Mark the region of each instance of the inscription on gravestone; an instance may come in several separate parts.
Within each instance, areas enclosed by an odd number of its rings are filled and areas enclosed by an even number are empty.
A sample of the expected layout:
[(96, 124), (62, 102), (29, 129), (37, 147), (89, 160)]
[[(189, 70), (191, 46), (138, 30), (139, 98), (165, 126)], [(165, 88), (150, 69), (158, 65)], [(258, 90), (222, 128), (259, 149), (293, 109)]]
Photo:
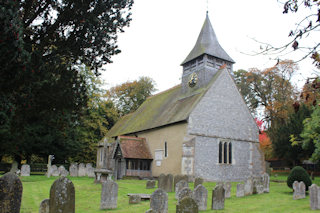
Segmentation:
[(19, 178), (14, 173), (10, 172), (3, 175), (0, 179), (0, 213), (19, 213), (20, 211), (21, 202), (23, 187), (21, 182)]

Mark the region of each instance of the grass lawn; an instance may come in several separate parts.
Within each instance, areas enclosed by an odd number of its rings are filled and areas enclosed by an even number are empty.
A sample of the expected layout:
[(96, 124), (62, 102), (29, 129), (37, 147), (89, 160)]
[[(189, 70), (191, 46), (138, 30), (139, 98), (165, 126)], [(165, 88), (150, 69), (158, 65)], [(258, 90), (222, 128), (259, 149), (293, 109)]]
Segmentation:
[[(147, 193), (151, 194), (155, 189), (146, 189), (146, 181), (142, 180), (119, 180), (118, 203), (118, 208), (114, 210), (99, 210), (100, 204), (101, 185), (93, 183), (93, 179), (85, 177), (67, 177), (75, 184), (76, 198), (76, 213), (99, 213), (103, 212), (124, 213), (143, 213), (150, 208), (149, 201), (143, 201), (139, 204), (133, 204), (129, 205), (127, 193)], [(297, 200), (292, 200), (292, 190), (286, 186), (286, 182), (270, 182), (270, 193), (258, 195), (253, 195), (245, 197), (239, 198), (236, 197), (236, 183), (232, 183), (231, 198), (225, 199), (225, 209), (220, 211), (219, 212), (290, 212), (311, 212), (309, 204), (309, 195), (305, 199)], [(21, 213), (37, 213), (38, 211), (40, 202), (44, 199), (49, 198), (50, 187), (56, 178), (54, 177), (48, 178), (44, 176), (36, 175), (28, 177), (21, 177), (23, 185), (23, 195), (21, 209)], [(216, 183), (207, 182), (203, 184), (208, 190), (208, 210), (203, 212), (218, 212), (218, 211), (211, 210), (211, 202), (212, 190)], [(168, 193), (169, 197), (169, 213), (175, 212), (176, 201), (174, 192)], [(286, 176), (280, 176), (276, 177), (272, 176), (271, 180), (286, 180)], [(315, 178), (317, 179), (313, 182), (320, 186), (320, 178)], [(193, 183), (189, 184), (192, 190), (193, 188)]]

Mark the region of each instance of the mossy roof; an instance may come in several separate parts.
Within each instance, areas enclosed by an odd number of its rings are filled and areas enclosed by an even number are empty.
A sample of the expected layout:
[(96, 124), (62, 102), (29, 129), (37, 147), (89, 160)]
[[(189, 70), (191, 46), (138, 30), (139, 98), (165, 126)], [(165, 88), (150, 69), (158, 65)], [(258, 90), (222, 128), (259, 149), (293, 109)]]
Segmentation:
[(214, 82), (217, 77), (224, 70), (220, 69), (215, 75), (207, 87), (201, 88), (182, 94), (181, 91), (181, 85), (176, 86), (170, 89), (150, 97), (134, 112), (122, 117), (111, 129), (107, 134), (106, 137), (112, 137), (131, 134), (159, 127), (168, 125), (179, 122), (186, 121), (190, 114), (201, 98), (207, 90)]

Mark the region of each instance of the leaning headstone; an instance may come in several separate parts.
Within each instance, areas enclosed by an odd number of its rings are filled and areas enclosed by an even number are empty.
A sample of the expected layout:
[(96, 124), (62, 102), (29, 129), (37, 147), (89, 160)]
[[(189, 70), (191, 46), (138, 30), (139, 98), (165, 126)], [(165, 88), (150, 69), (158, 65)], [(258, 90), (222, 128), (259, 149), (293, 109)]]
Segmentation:
[(86, 176), (86, 169), (84, 164), (82, 163), (80, 163), (78, 169), (78, 176), (81, 177)]
[(60, 173), (56, 165), (52, 165), (50, 169), (50, 171), (51, 175), (56, 177), (60, 175)]
[(245, 192), (244, 187), (246, 185), (242, 184), (237, 184), (237, 188), (236, 197), (244, 197), (245, 196)]
[(179, 192), (178, 197), (178, 202), (179, 202), (185, 197), (191, 197), (192, 195), (192, 190), (190, 188), (186, 187), (182, 188)]
[(319, 188), (316, 184), (312, 184), (309, 188), (310, 204), (310, 208), (313, 210), (319, 210), (320, 208), (320, 186)]
[(198, 213), (198, 205), (194, 199), (190, 197), (184, 197), (176, 206), (176, 213)]
[(91, 163), (87, 163), (86, 166), (86, 173), (88, 177), (95, 177), (94, 168), (93, 168)]
[(100, 209), (113, 209), (117, 208), (118, 189), (118, 184), (112, 180), (107, 180), (107, 181), (102, 183), (101, 201), (100, 205)]
[(211, 209), (216, 210), (224, 209), (225, 194), (225, 190), (223, 186), (221, 185), (217, 185), (219, 186), (216, 186), (212, 192), (212, 204)]
[(207, 202), (208, 192), (206, 188), (202, 185), (200, 183), (194, 190), (192, 194), (192, 197), (196, 202), (200, 211), (208, 209), (207, 208)]
[(50, 191), (49, 212), (50, 213), (75, 213), (75, 189), (73, 184), (68, 178), (64, 177), (61, 177), (55, 181), (52, 185)]
[(30, 166), (31, 165), (25, 164), (21, 166), (21, 176), (30, 176)]
[(137, 204), (141, 202), (141, 196), (136, 194), (132, 195), (130, 195), (129, 198), (129, 204)]
[(269, 193), (270, 180), (270, 176), (266, 173), (264, 173), (262, 177), (263, 179), (263, 183), (264, 193)]
[(77, 163), (71, 163), (70, 167), (69, 168), (70, 176), (73, 177), (77, 177), (78, 175), (78, 167)]
[(199, 177), (195, 178), (194, 183), (194, 187), (195, 189), (198, 185), (203, 184), (204, 180), (202, 179), (204, 178)]
[(294, 181), (293, 186), (293, 190), (294, 190), (293, 194), (293, 198), (294, 200), (298, 199), (302, 199), (305, 198), (305, 188), (306, 188), (304, 183), (303, 181), (299, 182), (298, 181)]
[(174, 190), (176, 185), (176, 184), (182, 180), (186, 180), (184, 181), (188, 182), (188, 176), (186, 175), (175, 175), (174, 178)]
[(10, 173), (7, 173), (1, 177), (0, 178), (0, 212), (3, 213), (19, 213), (20, 211), (21, 201), (23, 188), (22, 184), (20, 180), (16, 174), (12, 172), (8, 172)]
[(157, 189), (157, 190), (153, 192), (150, 198), (150, 210), (151, 208), (154, 212), (161, 213), (168, 213), (168, 194), (162, 189)]
[(245, 196), (250, 195), (253, 193), (253, 182), (252, 178), (249, 178), (245, 180), (244, 184), (244, 188)]
[(40, 203), (39, 212), (40, 213), (49, 213), (49, 201), (51, 200), (47, 199), (45, 199)]
[(155, 188), (156, 182), (155, 180), (148, 180), (146, 183), (146, 189), (150, 189)]
[(175, 187), (175, 198), (178, 199), (179, 194), (182, 189), (186, 187), (188, 188), (189, 186), (187, 181), (183, 180), (182, 180), (178, 182)]

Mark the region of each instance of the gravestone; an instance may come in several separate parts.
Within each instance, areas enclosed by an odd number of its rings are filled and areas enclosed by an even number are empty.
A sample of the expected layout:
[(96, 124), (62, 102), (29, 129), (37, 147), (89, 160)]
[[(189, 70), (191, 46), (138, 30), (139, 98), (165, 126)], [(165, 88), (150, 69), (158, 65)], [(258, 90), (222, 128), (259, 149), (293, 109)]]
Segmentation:
[(39, 212), (40, 213), (49, 213), (49, 201), (51, 200), (47, 199), (45, 199), (40, 203)]
[(95, 177), (94, 168), (93, 168), (91, 163), (87, 163), (86, 166), (86, 173), (88, 177)]
[(204, 178), (199, 177), (195, 178), (194, 183), (194, 187), (195, 189), (198, 185), (203, 184), (204, 180), (202, 179)]
[(270, 184), (270, 176), (266, 173), (264, 173), (262, 177), (263, 179), (263, 183), (264, 193), (269, 193), (269, 190), (270, 186), (269, 188)]
[(230, 198), (231, 196), (231, 182), (225, 182), (224, 184), (225, 194), (225, 198)]
[(10, 173), (7, 173), (1, 177), (0, 178), (0, 213), (19, 213), (20, 211), (21, 201), (23, 188), (22, 184), (20, 180), (16, 174), (12, 172), (8, 172)]
[(100, 209), (113, 209), (117, 208), (118, 189), (118, 185), (115, 181), (111, 180), (106, 180), (106, 181), (102, 183), (102, 189), (101, 196)]
[(176, 213), (198, 213), (198, 205), (194, 199), (190, 197), (184, 197), (176, 206)]
[(263, 178), (262, 176), (258, 177), (253, 178), (253, 194), (260, 194), (264, 193), (264, 189)]
[(186, 175), (175, 175), (174, 178), (174, 191), (175, 189), (176, 184), (182, 180), (186, 180), (184, 181), (188, 182), (188, 176)]
[(183, 180), (182, 180), (178, 182), (175, 187), (175, 198), (178, 199), (180, 191), (184, 188), (186, 187), (188, 188), (189, 186), (187, 181)]
[(137, 204), (141, 202), (141, 196), (139, 195), (130, 195), (129, 198), (129, 204)]
[(171, 174), (166, 175), (162, 174), (161, 174), (158, 179), (158, 188), (160, 188), (166, 191), (167, 192), (172, 192), (173, 180), (173, 175)]
[(298, 199), (302, 199), (305, 198), (305, 188), (306, 188), (304, 183), (303, 181), (299, 182), (298, 181), (294, 181), (293, 186), (293, 190), (294, 190), (293, 194), (293, 198), (294, 200)]
[(221, 185), (217, 185), (212, 192), (212, 202), (211, 209), (216, 210), (224, 209), (225, 194), (225, 190), (223, 186)]
[(246, 185), (242, 184), (237, 184), (237, 188), (236, 197), (244, 197), (245, 196), (245, 192), (244, 187)]
[(78, 175), (78, 167), (77, 163), (71, 163), (70, 167), (69, 168), (70, 176), (73, 177), (77, 177)]
[(86, 176), (86, 168), (84, 164), (82, 163), (80, 163), (78, 167), (78, 176), (81, 177)]
[(154, 180), (148, 180), (146, 183), (146, 189), (150, 189), (155, 188), (156, 184), (156, 181)]
[(191, 197), (192, 195), (192, 190), (190, 188), (186, 187), (182, 188), (179, 192), (178, 197), (178, 202), (179, 202), (185, 197)]
[(61, 177), (55, 181), (52, 185), (50, 191), (49, 209), (49, 213), (75, 213), (75, 189), (73, 184), (68, 178), (64, 177)]
[(200, 183), (194, 190), (192, 194), (192, 197), (196, 202), (200, 211), (208, 209), (207, 208), (207, 202), (208, 192), (206, 188), (202, 185)]
[(25, 164), (21, 166), (21, 176), (30, 176), (30, 166), (31, 165)]
[(62, 171), (66, 170), (64, 166), (62, 165), (61, 164), (58, 168), (59, 173), (60, 175)]
[(316, 184), (312, 184), (309, 188), (310, 204), (310, 208), (313, 210), (319, 210), (320, 208), (320, 186), (319, 188)]
[(159, 177), (158, 178), (158, 188), (163, 189), (164, 189), (164, 184), (166, 176), (165, 174), (161, 173)]
[(50, 173), (51, 175), (56, 177), (60, 175), (59, 171), (56, 165), (52, 165), (50, 169)]
[(151, 208), (154, 212), (161, 213), (168, 213), (168, 195), (165, 190), (164, 190), (160, 188), (160, 189), (155, 190), (152, 194), (150, 198), (150, 210)]
[(48, 158), (47, 170), (46, 174), (48, 178), (51, 176), (51, 167), (53, 159), (54, 159), (54, 155), (49, 155)]
[(252, 178), (249, 178), (245, 180), (244, 185), (244, 190), (245, 196), (250, 195), (253, 193), (253, 182)]
[(66, 170), (62, 170), (60, 173), (60, 176), (63, 177), (67, 177), (69, 174), (70, 173)]
[(19, 169), (18, 168), (18, 162), (14, 161), (13, 162), (11, 165), (11, 167), (10, 172), (15, 173), (17, 173)]

